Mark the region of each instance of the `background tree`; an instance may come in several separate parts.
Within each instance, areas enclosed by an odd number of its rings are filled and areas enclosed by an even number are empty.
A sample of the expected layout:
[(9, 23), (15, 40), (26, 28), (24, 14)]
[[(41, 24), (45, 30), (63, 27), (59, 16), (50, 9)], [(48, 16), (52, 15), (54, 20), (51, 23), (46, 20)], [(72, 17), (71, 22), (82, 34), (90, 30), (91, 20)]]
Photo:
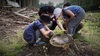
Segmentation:
[(32, 0), (32, 6), (37, 7), (39, 6), (39, 0)]
[(100, 8), (100, 1), (98, 0), (64, 0), (64, 2), (69, 1), (71, 4), (78, 5), (82, 6), (84, 9), (88, 11), (89, 10), (100, 10), (99, 6)]
[(54, 3), (50, 1), (47, 3), (40, 3), (38, 7), (39, 8), (43, 6), (49, 5), (54, 6)]
[(64, 3), (60, 3), (55, 6), (61, 8), (62, 8)]
[(50, 1), (49, 1), (47, 5), (54, 6), (54, 3)]
[(44, 3), (40, 3), (39, 6), (39, 8), (48, 4)]

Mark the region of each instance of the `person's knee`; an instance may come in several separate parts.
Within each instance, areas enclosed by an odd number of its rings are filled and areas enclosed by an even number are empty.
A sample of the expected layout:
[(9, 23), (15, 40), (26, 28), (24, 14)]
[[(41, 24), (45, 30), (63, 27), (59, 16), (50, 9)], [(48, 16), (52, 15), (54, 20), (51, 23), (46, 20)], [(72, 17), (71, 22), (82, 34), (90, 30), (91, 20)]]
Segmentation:
[(35, 43), (35, 39), (33, 35), (32, 36), (30, 35), (26, 35), (25, 34), (24, 39), (28, 44), (34, 44)]

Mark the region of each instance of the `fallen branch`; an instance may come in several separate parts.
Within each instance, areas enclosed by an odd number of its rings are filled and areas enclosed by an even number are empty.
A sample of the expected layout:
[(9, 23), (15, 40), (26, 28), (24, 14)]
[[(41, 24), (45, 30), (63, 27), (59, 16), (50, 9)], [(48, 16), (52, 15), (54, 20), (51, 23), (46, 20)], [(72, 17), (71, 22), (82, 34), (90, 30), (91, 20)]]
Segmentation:
[(22, 25), (28, 25), (30, 23), (26, 22), (16, 21), (14, 21), (14, 23)]
[(18, 11), (16, 12), (18, 13), (23, 11), (27, 9), (28, 8), (25, 8), (21, 9)]
[(24, 15), (17, 12), (14, 12), (14, 14), (20, 16), (24, 18), (31, 19), (29, 17)]
[(39, 12), (34, 11), (33, 12), (28, 14), (28, 17), (32, 17), (34, 15), (38, 13)]

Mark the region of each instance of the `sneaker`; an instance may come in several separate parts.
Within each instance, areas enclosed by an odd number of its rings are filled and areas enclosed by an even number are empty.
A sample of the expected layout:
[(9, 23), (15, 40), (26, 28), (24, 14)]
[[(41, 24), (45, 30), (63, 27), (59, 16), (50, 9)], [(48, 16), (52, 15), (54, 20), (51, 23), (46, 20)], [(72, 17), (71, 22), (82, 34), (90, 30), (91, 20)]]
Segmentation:
[(80, 35), (82, 34), (80, 32), (76, 32), (78, 33), (74, 33)]
[(71, 37), (74, 35), (72, 34), (67, 34)]

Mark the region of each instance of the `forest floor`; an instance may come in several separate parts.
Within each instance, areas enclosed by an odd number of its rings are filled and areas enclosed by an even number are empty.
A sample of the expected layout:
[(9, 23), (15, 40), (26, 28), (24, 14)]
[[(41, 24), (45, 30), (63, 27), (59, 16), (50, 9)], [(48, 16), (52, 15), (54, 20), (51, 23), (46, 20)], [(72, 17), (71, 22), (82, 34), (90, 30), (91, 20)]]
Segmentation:
[[(27, 44), (23, 39), (23, 32), (27, 25), (31, 22), (37, 18), (37, 16), (33, 17), (35, 18), (30, 19), (26, 19), (13, 14), (11, 11), (4, 9), (0, 9), (0, 56), (100, 56), (100, 45), (99, 41), (100, 43), (100, 37), (99, 39), (100, 33), (100, 13), (97, 13), (95, 17), (94, 14), (95, 16), (95, 13), (87, 13), (86, 18), (85, 16), (85, 20), (83, 20), (84, 26), (84, 27), (81, 31), (82, 34), (81, 35), (77, 35), (76, 33), (75, 37), (74, 42), (76, 46), (74, 49), (73, 45), (68, 48), (69, 49), (64, 50), (63, 48), (55, 47), (49, 44), (48, 45), (44, 45), (38, 46), (36, 47), (27, 45)], [(92, 19), (94, 20), (90, 19), (92, 18), (99, 19), (97, 20)], [(93, 23), (96, 22), (96, 24)], [(92, 17), (93, 15), (94, 17)], [(93, 32), (95, 33), (92, 33)]]

